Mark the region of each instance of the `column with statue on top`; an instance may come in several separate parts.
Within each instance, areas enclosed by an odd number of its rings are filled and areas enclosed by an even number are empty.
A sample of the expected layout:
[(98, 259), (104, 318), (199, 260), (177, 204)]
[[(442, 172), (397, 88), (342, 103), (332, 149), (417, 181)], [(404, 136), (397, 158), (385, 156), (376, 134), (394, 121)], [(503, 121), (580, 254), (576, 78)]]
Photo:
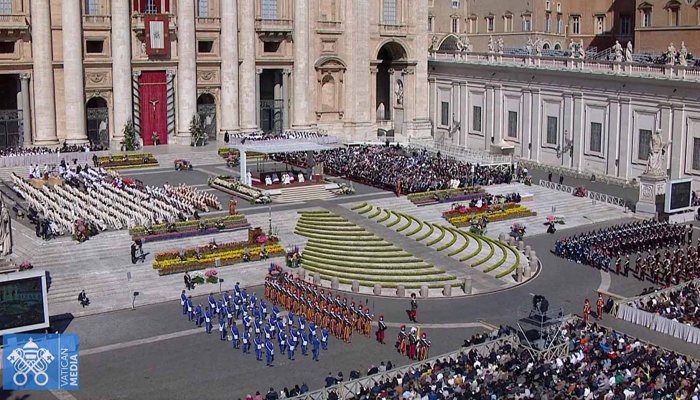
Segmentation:
[(665, 154), (668, 147), (669, 143), (663, 141), (661, 129), (657, 129), (650, 139), (650, 146), (647, 166), (644, 172), (639, 178), (640, 182), (639, 189), (639, 200), (636, 204), (636, 215), (642, 217), (654, 218), (658, 215), (657, 210), (657, 196), (665, 194), (665, 187), (668, 177), (666, 169), (666, 163)]

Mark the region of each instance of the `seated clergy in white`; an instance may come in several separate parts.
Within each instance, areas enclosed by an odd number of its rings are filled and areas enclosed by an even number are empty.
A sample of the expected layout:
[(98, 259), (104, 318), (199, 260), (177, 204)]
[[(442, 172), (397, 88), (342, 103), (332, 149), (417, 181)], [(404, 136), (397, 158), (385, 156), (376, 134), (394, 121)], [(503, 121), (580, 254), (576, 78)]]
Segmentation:
[(305, 179), (303, 173), (300, 172), (298, 175), (298, 182), (300, 183), (304, 183), (305, 181)]

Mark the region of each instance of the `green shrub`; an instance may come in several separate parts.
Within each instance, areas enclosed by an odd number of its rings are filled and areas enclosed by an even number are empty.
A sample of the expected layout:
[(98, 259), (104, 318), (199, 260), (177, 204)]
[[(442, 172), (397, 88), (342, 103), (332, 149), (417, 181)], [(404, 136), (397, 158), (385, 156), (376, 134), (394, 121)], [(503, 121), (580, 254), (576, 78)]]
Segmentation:
[(445, 233), (445, 228), (441, 226), (437, 225), (435, 225), (440, 231), (440, 235), (435, 239), (432, 240), (425, 244), (428, 246), (431, 246), (439, 242), (444, 239)]

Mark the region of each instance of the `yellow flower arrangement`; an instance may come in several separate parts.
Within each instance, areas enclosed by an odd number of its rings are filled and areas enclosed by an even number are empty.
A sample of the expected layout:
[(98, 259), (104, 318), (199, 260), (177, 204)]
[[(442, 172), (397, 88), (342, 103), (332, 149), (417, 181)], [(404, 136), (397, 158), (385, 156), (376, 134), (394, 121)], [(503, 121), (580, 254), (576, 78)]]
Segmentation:
[(454, 216), (447, 219), (450, 223), (456, 226), (465, 226), (470, 225), (471, 220), (474, 218), (480, 219), (484, 214), (489, 222), (493, 222), (516, 218), (526, 217), (536, 215), (536, 213), (523, 206), (516, 206), (518, 207), (507, 208), (503, 211), (499, 210), (494, 212), (486, 213), (480, 213), (465, 214)]
[[(179, 257), (153, 262), (153, 268), (158, 269), (171, 267), (183, 264), (206, 264), (214, 262), (218, 257), (223, 265), (228, 261), (241, 260), (245, 249), (237, 249), (218, 252), (210, 253), (197, 259), (196, 257), (189, 257), (182, 261)], [(278, 244), (272, 244), (266, 246), (267, 255), (276, 255), (285, 253), (282, 246)], [(256, 246), (249, 249), (249, 254), (253, 257), (257, 257), (260, 253), (260, 246)]]

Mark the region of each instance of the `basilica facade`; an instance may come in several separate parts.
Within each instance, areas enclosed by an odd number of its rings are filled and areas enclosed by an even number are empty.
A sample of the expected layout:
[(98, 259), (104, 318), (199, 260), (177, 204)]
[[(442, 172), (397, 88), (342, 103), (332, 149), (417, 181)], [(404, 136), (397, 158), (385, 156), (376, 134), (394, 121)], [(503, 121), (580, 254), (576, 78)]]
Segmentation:
[(113, 146), (120, 141), (125, 124), (132, 121), (144, 144), (189, 143), (191, 121), (196, 117), (211, 138), (221, 140), (226, 132), (281, 132), (287, 129), (322, 130), (348, 140), (376, 140), (378, 131), (401, 141), (412, 136), (429, 136), (427, 60), (429, 39), (427, 29), (429, 0), (0, 0), (0, 118), (3, 146), (93, 142)]

